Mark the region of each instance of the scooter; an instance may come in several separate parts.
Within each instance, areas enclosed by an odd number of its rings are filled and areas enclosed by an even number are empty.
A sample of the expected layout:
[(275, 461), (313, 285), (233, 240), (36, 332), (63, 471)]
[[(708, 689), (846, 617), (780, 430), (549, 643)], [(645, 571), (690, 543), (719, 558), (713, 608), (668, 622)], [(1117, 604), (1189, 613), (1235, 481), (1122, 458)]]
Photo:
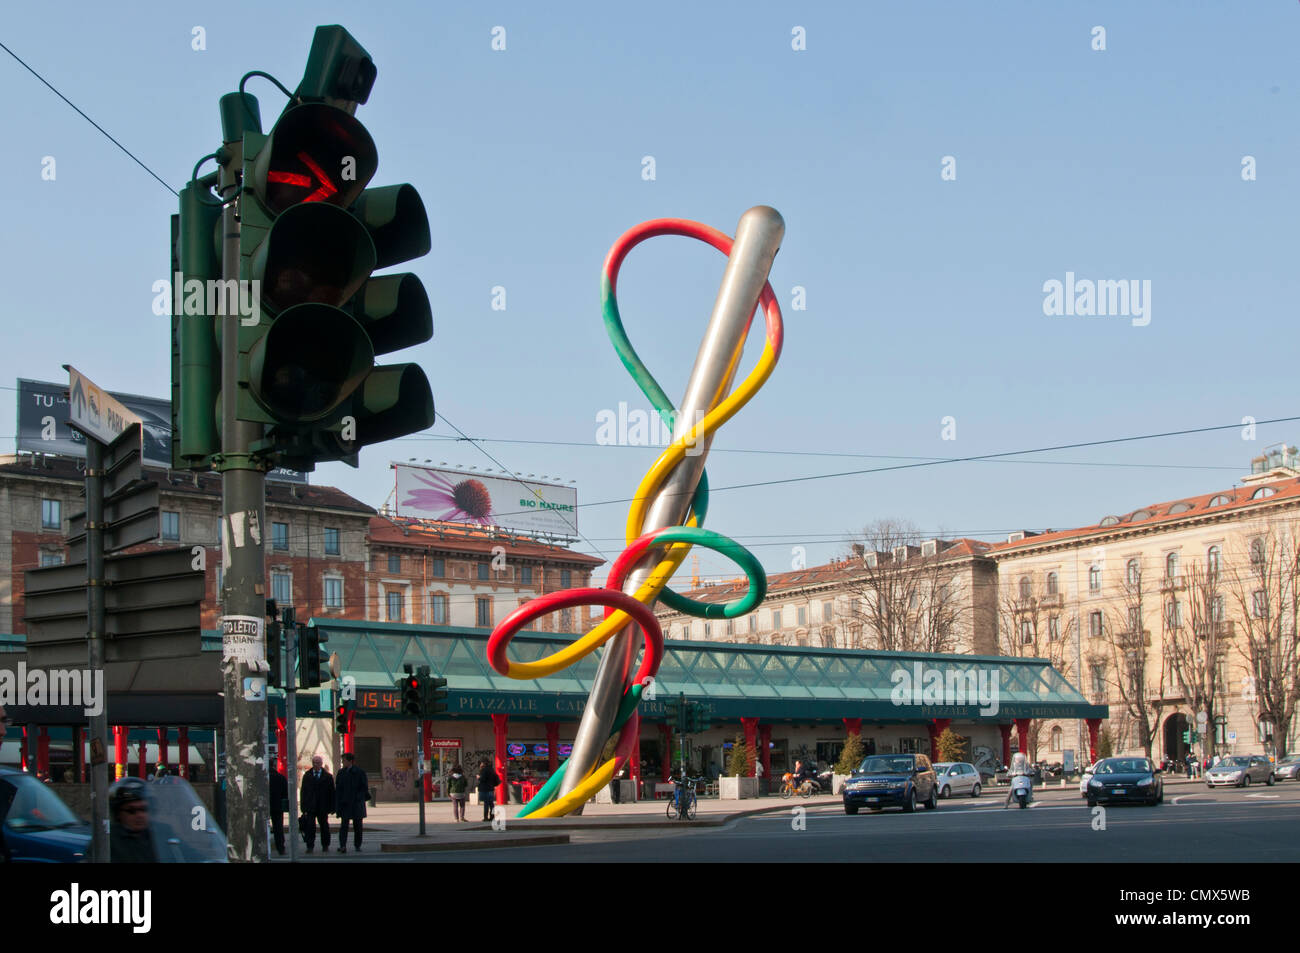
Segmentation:
[(1016, 775), (1012, 780), (1012, 791), (1015, 798), (1018, 802), (1021, 809), (1027, 808), (1032, 796), (1032, 779), (1027, 775)]

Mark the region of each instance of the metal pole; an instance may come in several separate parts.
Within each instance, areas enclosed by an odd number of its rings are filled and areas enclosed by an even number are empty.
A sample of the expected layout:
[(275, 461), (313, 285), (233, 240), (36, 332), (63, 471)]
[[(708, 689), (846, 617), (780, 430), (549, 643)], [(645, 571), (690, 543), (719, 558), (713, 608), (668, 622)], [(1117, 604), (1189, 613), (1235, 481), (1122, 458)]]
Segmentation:
[(297, 632), (299, 627), (295, 624), (286, 628), (286, 670), (282, 679), (286, 692), (286, 778), (288, 783), (289, 821), (291, 828), (289, 857), (291, 863), (297, 863), (300, 837), (297, 822), (299, 812), (298, 803), (298, 783), (296, 765), (296, 664), (298, 649)]
[[(104, 584), (104, 510), (103, 485), (104, 445), (94, 438), (87, 437), (86, 504), (85, 530), (86, 539), (88, 620), (88, 664), (92, 679), (96, 673), (105, 671), (105, 646), (106, 610)], [(107, 760), (108, 720), (105, 704), (98, 714), (89, 716), (90, 747), (93, 754), (97, 747), (103, 756), (90, 766), (91, 797), (92, 857), (96, 863), (110, 863), (109, 849), (108, 770)]]
[[(758, 205), (742, 215), (709, 323), (676, 418), (673, 437), (679, 440), (727, 396), (737, 369), (749, 325), (784, 233), (784, 221), (775, 209)], [(560, 794), (568, 794), (590, 773), (608, 739), (621, 697), (626, 689), (636, 655), (635, 626), (626, 626), (606, 644), (576, 736)], [(667, 479), (648, 509), (644, 531), (679, 525), (684, 521), (700, 478), (712, 436), (701, 439)], [(649, 551), (629, 575), (623, 590), (632, 595), (644, 584), (654, 566), (662, 560), (662, 548)]]
[[(265, 475), (261, 461), (250, 455), (251, 446), (262, 438), (263, 425), (237, 420), (239, 313), (221, 314), (222, 385), (221, 389), (223, 498), (222, 507), (224, 590), (223, 616), (255, 617), (264, 627), (266, 604), (263, 535), (265, 520)], [(267, 718), (265, 692), (260, 701), (244, 699), (244, 678), (264, 674), (246, 661), (234, 657), (223, 661), (226, 742), (227, 834), (232, 861), (267, 862), (265, 830), (269, 820), (268, 772), (265, 761)], [(219, 192), (226, 204), (222, 220), (223, 280), (240, 279), (240, 228), (238, 195), (243, 161), (243, 128), (227, 128), (222, 133), (230, 159), (221, 168)], [(224, 110), (223, 120), (239, 114), (237, 110)]]
[(416, 784), (419, 818), (419, 836), (425, 836), (426, 832), (425, 802), (423, 787), (423, 777), (426, 768), (423, 747), (423, 719), (422, 715), (416, 721), (417, 735), (417, 751), (418, 755)]

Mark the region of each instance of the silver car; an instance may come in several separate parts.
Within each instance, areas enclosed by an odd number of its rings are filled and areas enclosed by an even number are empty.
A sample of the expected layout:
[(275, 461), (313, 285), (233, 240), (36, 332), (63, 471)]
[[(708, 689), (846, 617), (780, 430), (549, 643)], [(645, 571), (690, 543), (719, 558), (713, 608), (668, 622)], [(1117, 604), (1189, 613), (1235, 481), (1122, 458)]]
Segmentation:
[(1300, 780), (1300, 754), (1293, 754), (1286, 756), (1279, 761), (1275, 768), (1275, 773), (1278, 780)]
[(1264, 755), (1242, 755), (1224, 758), (1206, 773), (1205, 778), (1208, 787), (1223, 786), (1248, 786), (1253, 782), (1262, 782), (1272, 786), (1277, 779), (1272, 763)]
[(935, 763), (933, 766), (939, 791), (939, 797), (946, 798), (959, 794), (967, 794), (972, 797), (979, 797), (982, 789), (981, 777), (977, 769), (971, 763)]

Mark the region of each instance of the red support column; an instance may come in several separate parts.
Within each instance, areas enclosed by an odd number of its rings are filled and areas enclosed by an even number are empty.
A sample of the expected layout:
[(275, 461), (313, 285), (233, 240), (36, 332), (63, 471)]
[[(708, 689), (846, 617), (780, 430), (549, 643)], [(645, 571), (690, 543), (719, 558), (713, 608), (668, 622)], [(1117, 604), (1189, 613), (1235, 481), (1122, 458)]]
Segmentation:
[(114, 780), (118, 780), (126, 776), (128, 765), (128, 726), (113, 726), (114, 746)]
[(842, 719), (846, 730), (846, 735), (860, 735), (862, 718), (850, 718), (846, 717)]
[(1098, 738), (1101, 718), (1087, 718), (1086, 722), (1088, 730), (1089, 744), (1089, 753), (1090, 763), (1097, 761), (1097, 754)]
[[(288, 778), (287, 761), (287, 726), (286, 719), (277, 716), (276, 723), (277, 769)], [(182, 741), (182, 756), (187, 758), (187, 745)], [(187, 730), (183, 728), (179, 730), (184, 734)]]
[(1017, 730), (1018, 742), (1018, 751), (1024, 754), (1027, 759), (1030, 755), (1029, 748), (1029, 731), (1030, 719), (1026, 718), (1016, 718), (1015, 722)]
[(636, 739), (631, 751), (628, 775), (633, 782), (634, 789), (633, 802), (640, 800), (640, 785), (641, 779), (640, 762), (641, 758), (640, 743), (640, 714), (635, 710), (630, 720), (630, 730), (634, 738)]
[[(183, 726), (178, 728), (179, 775), (183, 778), (188, 778), (189, 764), (189, 751), (188, 728)], [(285, 773), (284, 762), (286, 748), (283, 727), (284, 721), (279, 719), (279, 728), (277, 738), (277, 749), (281, 773)]]
[(760, 759), (763, 768), (760, 786), (760, 794), (766, 794), (771, 788), (771, 734), (772, 726), (768, 724), (759, 725), (759, 737)]
[(1002, 745), (1002, 765), (1009, 765), (1011, 759), (1010, 742), (1011, 724), (999, 724), (998, 727), (1001, 733)]
[(147, 766), (147, 745), (145, 741), (141, 740), (138, 747), (138, 775), (140, 779), (148, 779)]
[(169, 768), (168, 753), (168, 742), (169, 730), (166, 726), (157, 728), (158, 746), (158, 762)]
[(938, 737), (950, 726), (951, 719), (932, 719), (927, 726), (930, 738), (930, 758), (932, 762), (937, 762), (941, 760), (938, 748)]
[(426, 772), (423, 779), (423, 796), (426, 803), (431, 802), (433, 798), (433, 781), (431, 767), (433, 749), (432, 744), (432, 720), (425, 719), (422, 726), (423, 746), (423, 755), (426, 766)]
[(666, 723), (659, 726), (661, 734), (662, 759), (661, 770), (661, 782), (667, 782), (672, 772), (672, 726)]
[(554, 775), (558, 768), (559, 722), (554, 722), (545, 722), (546, 739), (548, 750), (548, 773)]
[(49, 779), (49, 738), (47, 726), (42, 725), (39, 729), (37, 740), (37, 775), (42, 780)]
[(747, 747), (751, 747), (756, 745), (757, 726), (759, 719), (756, 717), (742, 717), (741, 720), (744, 733), (744, 741)]
[(22, 726), (22, 737), (20, 755), (20, 769), (25, 772), (29, 772), (29, 730), (27, 725)]
[(497, 804), (502, 805), (508, 804), (509, 788), (507, 782), (507, 753), (506, 749), (508, 729), (508, 714), (494, 712), (491, 716), (493, 722), (495, 749), (495, 770), (502, 782), (497, 789)]
[(72, 780), (76, 782), (85, 783), (85, 765), (86, 761), (84, 747), (85, 729), (80, 727), (73, 727), (73, 755), (74, 759)]

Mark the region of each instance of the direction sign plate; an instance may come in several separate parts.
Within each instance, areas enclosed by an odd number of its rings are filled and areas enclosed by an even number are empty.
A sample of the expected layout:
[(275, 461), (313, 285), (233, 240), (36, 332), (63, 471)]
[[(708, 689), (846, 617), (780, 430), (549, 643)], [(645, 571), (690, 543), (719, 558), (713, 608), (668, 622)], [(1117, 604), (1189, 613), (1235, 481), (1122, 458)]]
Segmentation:
[(142, 424), (141, 419), (113, 397), (101, 389), (70, 365), (64, 365), (69, 373), (69, 425), (86, 435), (109, 445), (131, 424)]

